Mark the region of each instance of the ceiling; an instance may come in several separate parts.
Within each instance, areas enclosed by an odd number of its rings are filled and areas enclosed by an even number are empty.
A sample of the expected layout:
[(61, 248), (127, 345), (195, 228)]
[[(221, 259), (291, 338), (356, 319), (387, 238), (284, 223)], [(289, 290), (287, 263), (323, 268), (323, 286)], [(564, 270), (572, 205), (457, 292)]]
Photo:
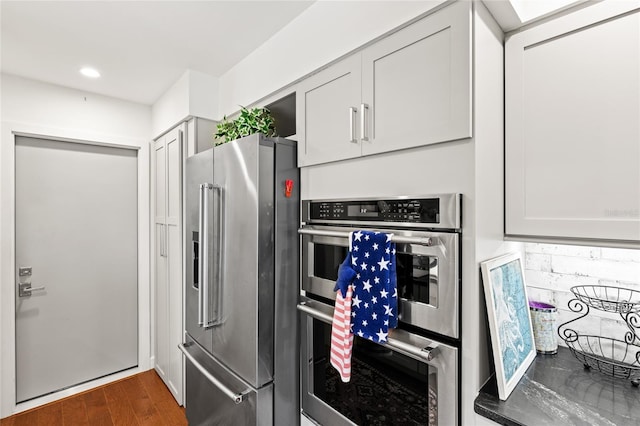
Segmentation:
[[(188, 68), (219, 77), (295, 18), (314, 2), (309, 0), (283, 1), (217, 1), (14, 1), (0, 0), (0, 71), (46, 82), (150, 105), (154, 103)], [(89, 79), (78, 73), (82, 66), (92, 66), (103, 75), (97, 79)]]

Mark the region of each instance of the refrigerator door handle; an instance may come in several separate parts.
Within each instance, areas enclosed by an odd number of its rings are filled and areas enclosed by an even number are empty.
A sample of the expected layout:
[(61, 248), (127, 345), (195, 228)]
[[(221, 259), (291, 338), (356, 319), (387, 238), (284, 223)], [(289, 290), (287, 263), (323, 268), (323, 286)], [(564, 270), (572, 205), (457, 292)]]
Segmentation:
[(251, 392), (251, 389), (247, 389), (244, 391), (237, 393), (233, 391), (227, 387), (221, 382), (216, 378), (189, 353), (184, 344), (179, 344), (178, 347), (179, 349), (185, 356), (203, 375), (208, 380), (215, 386), (219, 389), (227, 396), (236, 404), (240, 404), (245, 400), (247, 395)]
[[(220, 324), (219, 320), (221, 311), (221, 289), (222, 285), (220, 273), (222, 269), (222, 255), (223, 251), (222, 244), (222, 232), (223, 228), (222, 223), (222, 214), (223, 210), (222, 205), (222, 186), (215, 184), (211, 184), (209, 188), (213, 190), (218, 191), (219, 197), (217, 213), (214, 219), (218, 221), (218, 239), (215, 251), (217, 255), (217, 269), (212, 271), (215, 277), (214, 281), (216, 286), (215, 305), (215, 312), (216, 316), (214, 318), (210, 318), (210, 313), (209, 309), (211, 296), (208, 287), (204, 294), (203, 325), (205, 327), (212, 327)], [(208, 207), (208, 200), (206, 204)], [(216, 262), (213, 263), (215, 266)]]
[(198, 231), (198, 275), (199, 279), (198, 294), (198, 326), (204, 326), (204, 322), (203, 317), (207, 314), (208, 306), (203, 302), (207, 299), (208, 293), (208, 240), (208, 203), (207, 190), (211, 188), (213, 184), (207, 183), (202, 183), (199, 187)]

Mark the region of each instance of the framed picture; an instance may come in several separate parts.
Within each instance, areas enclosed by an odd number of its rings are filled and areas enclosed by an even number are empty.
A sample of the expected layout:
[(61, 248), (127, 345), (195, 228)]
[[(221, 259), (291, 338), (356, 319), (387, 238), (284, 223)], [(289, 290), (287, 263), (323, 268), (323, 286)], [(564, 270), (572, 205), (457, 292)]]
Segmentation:
[(523, 272), (522, 259), (520, 253), (510, 253), (481, 263), (481, 268), (487, 308), (488, 317), (499, 396), (500, 400), (506, 400), (536, 356), (536, 352)]

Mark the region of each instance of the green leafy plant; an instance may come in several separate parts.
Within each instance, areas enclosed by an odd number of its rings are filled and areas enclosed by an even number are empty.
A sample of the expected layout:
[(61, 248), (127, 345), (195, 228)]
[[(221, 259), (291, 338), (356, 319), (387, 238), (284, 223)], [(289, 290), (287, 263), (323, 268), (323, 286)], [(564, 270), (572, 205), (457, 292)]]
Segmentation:
[(239, 116), (234, 120), (227, 120), (226, 115), (223, 119), (217, 126), (217, 131), (214, 135), (215, 141), (215, 145), (219, 145), (246, 136), (256, 133), (261, 133), (267, 136), (276, 136), (275, 122), (270, 112), (267, 108), (256, 108), (248, 109), (242, 106)]

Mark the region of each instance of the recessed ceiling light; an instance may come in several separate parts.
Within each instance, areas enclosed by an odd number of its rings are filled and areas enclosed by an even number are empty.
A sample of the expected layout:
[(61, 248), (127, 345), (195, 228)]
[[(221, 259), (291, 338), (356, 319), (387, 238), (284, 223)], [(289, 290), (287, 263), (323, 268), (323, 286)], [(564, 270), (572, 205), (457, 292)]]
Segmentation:
[(88, 67), (84, 67), (80, 69), (80, 73), (87, 77), (93, 78), (97, 78), (100, 77), (100, 73), (96, 70), (92, 68)]

